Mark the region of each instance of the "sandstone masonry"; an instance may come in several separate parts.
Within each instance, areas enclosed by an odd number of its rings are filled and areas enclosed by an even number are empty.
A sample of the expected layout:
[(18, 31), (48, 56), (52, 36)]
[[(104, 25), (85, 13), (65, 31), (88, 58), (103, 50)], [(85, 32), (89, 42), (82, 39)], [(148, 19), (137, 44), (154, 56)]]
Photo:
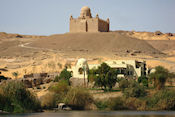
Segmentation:
[(74, 33), (79, 32), (109, 32), (109, 17), (106, 21), (99, 18), (98, 14), (97, 13), (96, 17), (93, 18), (91, 15), (91, 11), (89, 7), (85, 6), (81, 9), (81, 11), (80, 16), (77, 18), (72, 18), (74, 17), (70, 16), (70, 32), (72, 33), (76, 32)]

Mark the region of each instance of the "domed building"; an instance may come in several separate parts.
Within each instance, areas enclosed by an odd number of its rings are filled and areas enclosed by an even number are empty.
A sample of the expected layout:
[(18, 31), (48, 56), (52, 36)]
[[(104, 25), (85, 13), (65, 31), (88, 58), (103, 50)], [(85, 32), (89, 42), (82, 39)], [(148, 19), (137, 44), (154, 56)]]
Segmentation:
[(90, 8), (86, 6), (85, 6), (81, 8), (80, 16), (77, 18), (73, 18), (71, 15), (70, 20), (70, 32), (72, 33), (76, 32), (74, 33), (79, 32), (109, 32), (109, 17), (107, 20), (103, 20), (99, 18), (98, 14), (97, 13), (96, 17), (92, 17)]
[(84, 78), (85, 77), (86, 79), (88, 74), (87, 73), (89, 68), (88, 65), (87, 60), (83, 58), (82, 58), (78, 59), (78, 60), (75, 65), (72, 69), (73, 75), (73, 77), (78, 78)]

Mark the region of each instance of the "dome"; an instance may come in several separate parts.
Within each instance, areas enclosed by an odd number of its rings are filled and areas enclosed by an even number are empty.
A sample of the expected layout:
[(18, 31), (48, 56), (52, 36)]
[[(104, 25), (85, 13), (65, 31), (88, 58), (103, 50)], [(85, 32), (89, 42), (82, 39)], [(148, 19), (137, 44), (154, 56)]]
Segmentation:
[(91, 11), (89, 7), (85, 6), (81, 8), (80, 18), (81, 17), (82, 19), (83, 17), (86, 18), (88, 17), (91, 18)]
[(87, 6), (85, 6), (81, 8), (81, 11), (90, 11), (90, 8)]
[(78, 66), (88, 65), (87, 64), (87, 60), (83, 58), (82, 58), (78, 59), (78, 60), (76, 64)]

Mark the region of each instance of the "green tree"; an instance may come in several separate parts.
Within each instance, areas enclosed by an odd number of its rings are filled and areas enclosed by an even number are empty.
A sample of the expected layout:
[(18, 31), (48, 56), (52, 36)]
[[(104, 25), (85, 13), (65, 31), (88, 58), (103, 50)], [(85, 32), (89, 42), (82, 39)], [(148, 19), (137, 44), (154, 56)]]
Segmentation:
[(67, 71), (66, 67), (65, 69), (62, 70), (60, 74), (60, 75), (55, 77), (55, 81), (64, 80), (68, 81), (69, 83), (69, 80), (72, 76), (71, 72)]
[(175, 110), (175, 91), (172, 89), (161, 89), (163, 90), (159, 90), (154, 94), (150, 97), (146, 99), (147, 101), (147, 108), (150, 110)]
[(119, 87), (123, 92), (124, 90), (124, 89), (129, 87), (129, 82), (126, 78), (121, 78), (123, 79), (120, 79), (119, 83)]
[[(2, 91), (0, 95), (4, 96), (2, 98), (3, 99), (3, 103), (4, 103), (2, 107), (1, 108), (1, 103), (0, 105), (1, 109), (8, 112), (29, 112), (38, 111), (40, 108), (40, 103), (36, 96), (32, 94), (29, 90), (27, 90), (22, 82), (16, 81), (8, 81), (7, 83), (1, 84), (1, 87)], [(0, 97), (1, 98), (1, 96)]]
[(107, 89), (111, 90), (114, 85), (116, 84), (117, 80), (117, 70), (115, 70), (111, 68), (106, 63), (102, 63), (101, 66), (99, 66), (96, 72), (94, 72), (96, 76), (95, 81), (95, 85), (101, 87), (105, 89), (103, 90), (107, 90)]
[(153, 80), (154, 86), (155, 88), (159, 90), (163, 88), (164, 88), (166, 81), (170, 74), (168, 70), (165, 68), (161, 66), (157, 66), (155, 69), (155, 72), (154, 72), (150, 74), (150, 78)]
[(148, 87), (148, 78), (145, 76), (140, 76), (138, 79), (138, 83), (142, 84), (143, 86)]
[(90, 82), (94, 82), (97, 76), (96, 75), (97, 70), (95, 69), (91, 69), (89, 70), (88, 71), (88, 81)]
[(140, 85), (139, 83), (134, 80), (129, 80), (128, 83), (129, 83), (128, 88), (125, 88), (123, 92), (124, 94), (124, 96), (129, 97), (137, 97), (135, 98), (139, 97), (143, 97), (147, 95), (147, 93), (144, 86)]

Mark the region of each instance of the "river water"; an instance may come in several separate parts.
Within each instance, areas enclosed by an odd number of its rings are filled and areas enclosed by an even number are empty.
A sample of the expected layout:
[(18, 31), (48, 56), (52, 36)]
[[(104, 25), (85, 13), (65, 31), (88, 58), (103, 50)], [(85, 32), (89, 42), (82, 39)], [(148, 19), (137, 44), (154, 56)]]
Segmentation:
[(112, 111), (108, 112), (100, 111), (63, 111), (61, 112), (49, 112), (37, 113), (21, 114), (6, 114), (0, 115), (0, 117), (175, 117), (175, 111), (138, 111), (140, 112), (134, 111)]

